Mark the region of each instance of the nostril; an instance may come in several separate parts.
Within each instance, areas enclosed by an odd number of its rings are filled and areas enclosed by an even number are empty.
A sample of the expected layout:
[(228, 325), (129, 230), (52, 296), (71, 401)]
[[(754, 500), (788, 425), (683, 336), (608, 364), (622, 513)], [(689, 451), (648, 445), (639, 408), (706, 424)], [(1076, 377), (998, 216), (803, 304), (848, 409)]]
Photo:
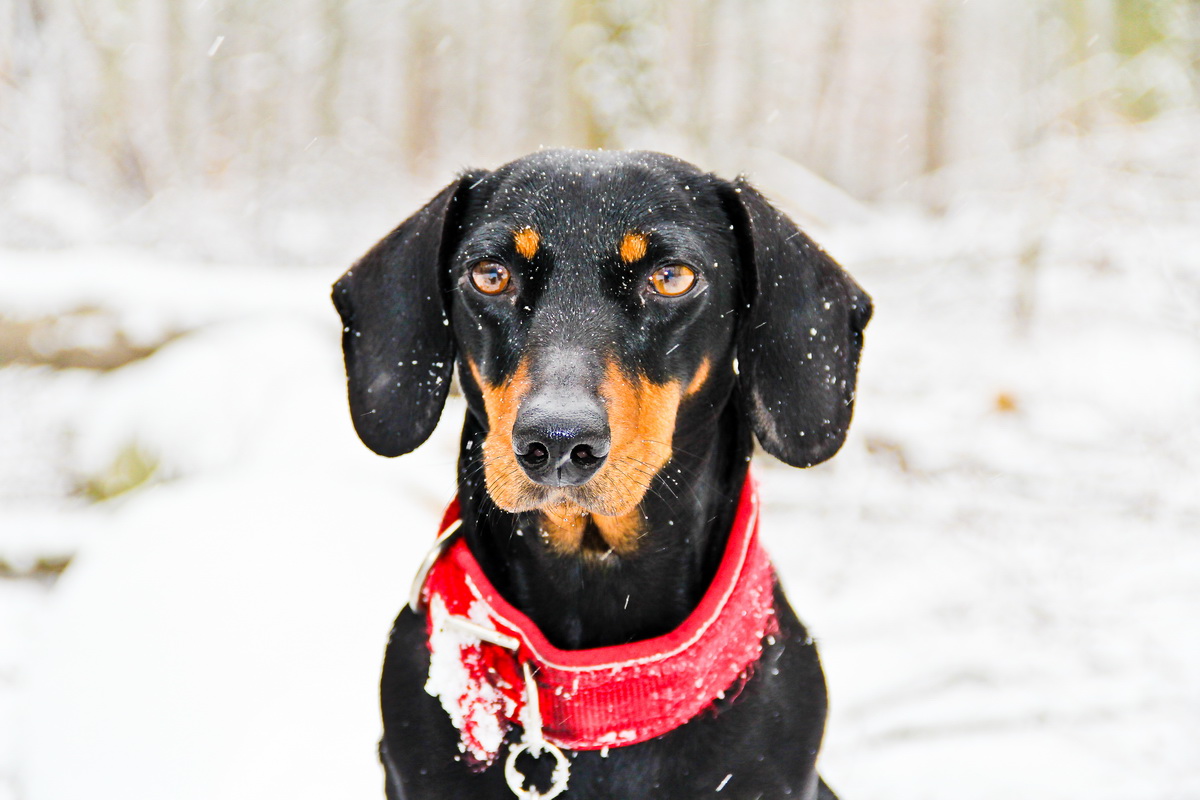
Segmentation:
[(547, 447), (539, 442), (533, 442), (528, 445), (525, 453), (519, 455), (521, 460), (533, 467), (537, 467), (543, 465), (546, 461), (548, 457), (548, 451)]
[(574, 464), (580, 467), (587, 468), (594, 467), (598, 462), (602, 460), (603, 456), (596, 454), (591, 446), (586, 444), (581, 444), (573, 449), (571, 453), (571, 459)]

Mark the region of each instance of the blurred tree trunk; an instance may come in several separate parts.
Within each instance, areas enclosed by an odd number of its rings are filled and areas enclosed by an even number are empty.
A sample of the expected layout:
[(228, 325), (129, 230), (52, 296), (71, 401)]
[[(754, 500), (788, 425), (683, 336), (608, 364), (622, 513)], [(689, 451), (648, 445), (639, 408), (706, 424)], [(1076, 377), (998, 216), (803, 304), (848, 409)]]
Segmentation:
[[(715, 39), (714, 0), (695, 0), (686, 7), (692, 12), (686, 43), (690, 45), (687, 55), (689, 70), (681, 81), (688, 98), (686, 105), (692, 109), (712, 109), (714, 105), (712, 95), (713, 44)], [(708, 110), (696, 133), (699, 144), (706, 149), (714, 147), (712, 112)], [(686, 125), (689, 121), (686, 114), (679, 122)]]
[(435, 35), (435, 23), (432, 5), (425, 0), (409, 0), (408, 7), (409, 14), (406, 81), (407, 95), (405, 99), (404, 147), (408, 170), (414, 175), (425, 176), (433, 153), (432, 130), (435, 126), (434, 113), (436, 106), (434, 95), (438, 88), (434, 85), (436, 48)]
[(343, 58), (346, 50), (347, 36), (346, 26), (342, 14), (343, 0), (322, 0), (321, 28), (326, 44), (323, 65), (321, 71), (318, 100), (319, 131), (320, 135), (332, 137), (337, 133), (339, 126), (337, 102), (341, 81)]
[(604, 0), (568, 0), (567, 31), (564, 40), (566, 47), (564, 54), (567, 78), (568, 126), (573, 142), (584, 148), (598, 148), (611, 146), (611, 139), (599, 115), (588, 74), (592, 61), (598, 51), (611, 39), (613, 32), (610, 26), (605, 25), (606, 18), (597, 6)]
[(1193, 92), (1193, 102), (1200, 102), (1200, 0), (1185, 0), (1181, 13), (1184, 18), (1186, 29), (1186, 42), (1188, 65), (1188, 72)]
[(737, 132), (741, 140), (748, 141), (761, 129), (768, 114), (769, 97), (779, 88), (771, 85), (768, 80), (770, 54), (758, 42), (767, 20), (764, 11), (768, 5), (764, 2), (746, 4), (740, 15), (739, 39), (744, 50), (743, 62), (745, 66), (740, 101), (740, 123)]
[(1190, 67), (1189, 73), (1192, 83), (1195, 102), (1200, 102), (1200, 0), (1187, 0), (1184, 11), (1187, 20)]
[[(1168, 38), (1167, 20), (1173, 15), (1169, 13), (1176, 4), (1170, 0), (1114, 0), (1114, 51), (1126, 62), (1163, 43)], [(1152, 86), (1142, 86), (1135, 81), (1118, 87), (1117, 107), (1120, 111), (1130, 118), (1141, 121), (1151, 118), (1161, 110), (1161, 100), (1158, 90)]]
[(129, 91), (122, 67), (122, 48), (101, 35), (97, 18), (81, 8), (78, 20), (83, 38), (93, 50), (97, 65), (95, 105), (95, 113), (92, 126), (96, 136), (95, 146), (98, 151), (107, 155), (101, 171), (102, 178), (145, 198), (150, 194), (150, 187), (146, 173), (127, 126), (134, 115), (130, 113), (128, 97)]
[(812, 121), (809, 127), (809, 140), (805, 149), (812, 160), (822, 163), (831, 161), (834, 137), (832, 133), (836, 128), (838, 98), (836, 92), (838, 85), (838, 75), (843, 67), (850, 2), (836, 3), (831, 13), (831, 21), (827, 34), (823, 39), (824, 46), (815, 59), (819, 72), (815, 105), (811, 115)]
[[(932, 0), (929, 9), (929, 38), (926, 52), (927, 74), (926, 98), (924, 116), (925, 124), (923, 172), (929, 178), (946, 164), (947, 134), (947, 73), (951, 66), (947, 51), (949, 38), (950, 10), (946, 0)], [(935, 180), (927, 180), (926, 204), (932, 210), (940, 214), (946, 210), (946, 199)]]
[(169, 164), (165, 165), (163, 181), (177, 179), (183, 174), (191, 172), (186, 166), (191, 162), (192, 149), (189, 142), (190, 116), (188, 84), (185, 80), (186, 63), (189, 53), (185, 20), (184, 0), (164, 0), (164, 29), (165, 52), (162, 66), (165, 96), (164, 110)]
[(1080, 133), (1086, 132), (1092, 126), (1092, 82), (1090, 76), (1089, 50), (1095, 28), (1089, 9), (1089, 0), (1063, 0), (1062, 13), (1068, 27), (1070, 39), (1069, 50), (1074, 79), (1070, 89), (1070, 118)]

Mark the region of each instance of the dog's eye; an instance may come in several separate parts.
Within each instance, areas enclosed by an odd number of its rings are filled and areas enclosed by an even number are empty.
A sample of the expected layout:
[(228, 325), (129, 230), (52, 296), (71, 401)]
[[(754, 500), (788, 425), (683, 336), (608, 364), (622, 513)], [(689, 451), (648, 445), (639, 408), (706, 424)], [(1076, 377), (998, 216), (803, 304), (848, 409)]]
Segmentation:
[(696, 273), (690, 267), (680, 264), (661, 267), (650, 275), (649, 280), (652, 291), (660, 295), (673, 297), (683, 295), (691, 289), (696, 281)]
[(471, 282), (477, 290), (486, 295), (497, 295), (504, 292), (508, 288), (510, 281), (510, 273), (508, 269), (499, 263), (491, 261), (481, 261), (472, 267), (469, 274)]

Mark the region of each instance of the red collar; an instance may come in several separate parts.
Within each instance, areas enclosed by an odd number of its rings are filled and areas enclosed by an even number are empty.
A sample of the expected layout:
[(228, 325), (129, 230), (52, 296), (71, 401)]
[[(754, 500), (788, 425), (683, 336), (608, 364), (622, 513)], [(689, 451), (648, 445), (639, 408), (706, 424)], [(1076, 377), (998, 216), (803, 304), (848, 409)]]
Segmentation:
[[(713, 581), (697, 607), (677, 629), (658, 637), (622, 645), (580, 650), (561, 650), (550, 644), (535, 624), (498, 594), (461, 538), (440, 553), (427, 574), (420, 597), (428, 611), (430, 668), (426, 691), (438, 699), (461, 734), (460, 749), (480, 768), (494, 762), (507, 731), (515, 723), (529, 729), (522, 674), (524, 663), (530, 666), (537, 686), (543, 735), (548, 742), (573, 750), (592, 750), (643, 742), (682, 726), (732, 689), (739, 689), (762, 652), (762, 640), (777, 629), (773, 606), (774, 573), (758, 538), (758, 498), (754, 481), (747, 475), (726, 550)], [(458, 503), (453, 502), (442, 523), (443, 532), (459, 519)]]

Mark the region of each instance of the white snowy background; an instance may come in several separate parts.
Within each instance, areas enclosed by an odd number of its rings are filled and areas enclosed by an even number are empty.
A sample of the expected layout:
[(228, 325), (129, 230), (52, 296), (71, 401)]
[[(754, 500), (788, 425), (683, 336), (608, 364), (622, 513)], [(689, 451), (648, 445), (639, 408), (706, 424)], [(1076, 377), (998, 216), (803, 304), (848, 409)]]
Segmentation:
[[(801, 472), (758, 457), (766, 510), (762, 529), (795, 607), (819, 641), (832, 699), (821, 772), (845, 800), (1200, 799), (1200, 116), (1196, 94), (1197, 3), (1090, 2), (1086, 16), (1043, 19), (1034, 45), (999, 4), (889, 3), (865, 3), (793, 5), (843, 33), (814, 56), (829, 72), (806, 88), (760, 89), (761, 117), (713, 119), (713, 139), (691, 137), (667, 94), (645, 110), (647, 65), (621, 55), (652, 52), (679, 21), (683, 4), (612, 2), (596, 20), (577, 3), (554, 5), (603, 54), (572, 64), (593, 86), (589, 119), (487, 136), (479, 121), (499, 78), (479, 69), (454, 78), (473, 91), (475, 115), (456, 130), (443, 103), (418, 168), (392, 157), (372, 119), (354, 116), (333, 134), (302, 114), (283, 115), (298, 130), (268, 165), (230, 161), (219, 182), (188, 180), (187, 149), (158, 148), (152, 123), (109, 151), (77, 109), (112, 79), (102, 57), (95, 86), (64, 45), (93, 36), (129, 75), (153, 61), (157, 20), (213, 62), (262, 29), (191, 3), (93, 4), (99, 28), (75, 5), (0, 2), (0, 45), (16, 79), (0, 91), (13, 115), (0, 129), (0, 779), (0, 800), (382, 797), (376, 688), (386, 634), (452, 488), (461, 402), (452, 397), (435, 437), (415, 454), (391, 461), (370, 454), (350, 427), (330, 284), (351, 261), (467, 163), (492, 166), (538, 144), (653, 145), (728, 172), (744, 170), (854, 274), (875, 298), (851, 437), (833, 462)], [(302, 109), (304, 92), (243, 51), (238, 57), (275, 76), (236, 101), (188, 73), (183, 114), (262, 95)], [(383, 7), (328, 3), (342, 14), (341, 68), (371, 63), (357, 36)], [(787, 3), (767, 3), (726, 37), (767, 37), (798, 28)], [(1165, 34), (1131, 55), (1120, 26), (1150, 6), (1168, 9)], [(201, 155), (237, 150), (239, 132), (268, 126), (253, 109), (196, 145)], [(442, 13), (414, 3), (379, 36), (443, 31)], [(788, 150), (778, 126), (805, 124), (804, 89), (823, 102), (809, 143)], [(908, 90), (877, 120), (860, 96), (881, 97), (881, 73)], [(692, 28), (723, 31), (732, 4), (697, 5)], [(457, 49), (458, 40), (436, 37), (402, 51), (409, 64)], [(174, 105), (129, 83), (125, 113)], [(318, 75), (330, 65), (310, 36), (296, 60)], [(802, 72), (797, 56), (774, 41), (768, 66)], [(347, 80), (331, 106), (356, 108), (366, 85)], [(949, 78), (941, 84), (913, 66), (932, 52)], [(306, 4), (294, 36), (330, 22)], [(1047, 73), (1013, 78), (1037, 52)], [(141, 188), (123, 187), (132, 151)], [(642, 115), (624, 129), (611, 118), (632, 108)], [(546, 2), (522, 0), (521, 13), (549, 13)], [(294, 51), (285, 35), (262, 58)], [(1027, 3), (1018, 14), (1037, 16), (1049, 4)], [(1006, 55), (991, 37), (1028, 48)]]

